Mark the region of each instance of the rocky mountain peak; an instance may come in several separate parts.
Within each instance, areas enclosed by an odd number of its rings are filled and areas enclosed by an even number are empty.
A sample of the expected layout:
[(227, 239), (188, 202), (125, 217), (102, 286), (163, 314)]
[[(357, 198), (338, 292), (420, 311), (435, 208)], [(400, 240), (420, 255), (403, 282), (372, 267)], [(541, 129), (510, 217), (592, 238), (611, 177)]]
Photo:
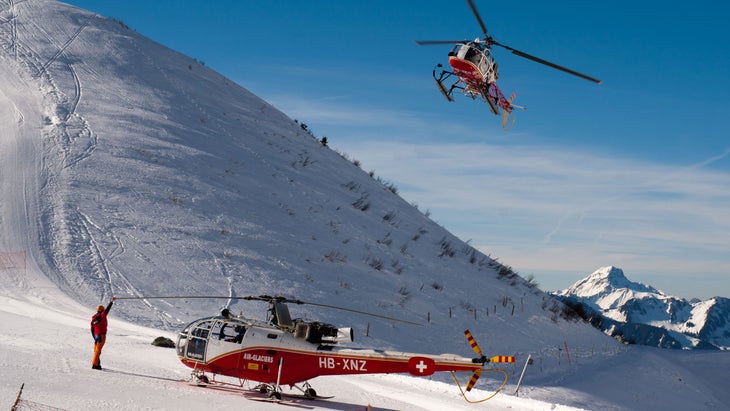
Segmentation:
[(726, 349), (730, 344), (730, 305), (727, 298), (718, 297), (704, 301), (696, 300), (688, 301), (679, 297), (669, 296), (653, 287), (628, 280), (622, 269), (612, 266), (600, 268), (567, 289), (553, 294), (577, 311), (585, 314), (584, 318), (598, 328), (624, 342), (649, 345), (668, 348), (695, 348)]
[(624, 293), (628, 292), (649, 293), (664, 296), (664, 293), (650, 286), (631, 281), (626, 277), (622, 269), (614, 266), (607, 266), (600, 268), (587, 277), (577, 282), (572, 286), (565, 290), (558, 292), (558, 294), (565, 295), (576, 295), (584, 297), (604, 296), (610, 294), (618, 292)]

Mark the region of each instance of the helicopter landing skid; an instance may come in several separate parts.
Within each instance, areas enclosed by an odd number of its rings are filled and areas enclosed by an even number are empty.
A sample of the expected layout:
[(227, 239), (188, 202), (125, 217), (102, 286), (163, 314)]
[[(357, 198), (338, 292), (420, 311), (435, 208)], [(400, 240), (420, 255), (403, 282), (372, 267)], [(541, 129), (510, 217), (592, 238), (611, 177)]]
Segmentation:
[(433, 77), (437, 84), (437, 86), (442, 95), (450, 102), (454, 102), (455, 101), (452, 95), (454, 88), (457, 88), (455, 84), (451, 86), (447, 91), (447, 87), (442, 82), (447, 78), (454, 74), (443, 69), (437, 78), (436, 72), (438, 68), (444, 67), (440, 64), (437, 64), (433, 71)]
[[(465, 95), (475, 100), (480, 95), (488, 105), (492, 113), (496, 115), (500, 114), (500, 111), (497, 100), (489, 94), (489, 89), (468, 84), (464, 87), (459, 85), (460, 80), (458, 80), (447, 89), (444, 81), (453, 75), (455, 75), (455, 73), (442, 69), (443, 65), (437, 64), (432, 73), (434, 79), (440, 92), (450, 103), (455, 101), (452, 94), (455, 89), (461, 90)], [(441, 72), (437, 76), (437, 70), (442, 68)]]
[(191, 372), (191, 381), (196, 384), (196, 385), (201, 387), (205, 387), (211, 384), (211, 381), (205, 373), (199, 370), (193, 370), (193, 372)]
[(301, 386), (295, 384), (291, 386), (302, 392), (302, 394), (297, 394), (282, 392), (281, 388), (276, 386), (275, 384), (270, 384), (262, 383), (253, 388), (254, 391), (263, 394), (269, 394), (269, 397), (276, 398), (294, 398), (312, 400), (321, 400), (334, 398), (334, 396), (324, 396), (318, 395), (308, 382), (306, 382)]

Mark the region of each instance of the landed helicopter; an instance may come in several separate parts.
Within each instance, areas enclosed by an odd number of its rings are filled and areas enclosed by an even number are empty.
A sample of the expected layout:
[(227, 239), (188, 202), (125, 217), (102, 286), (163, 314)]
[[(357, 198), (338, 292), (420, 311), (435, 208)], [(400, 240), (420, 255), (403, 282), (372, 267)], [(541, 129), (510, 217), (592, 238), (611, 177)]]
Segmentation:
[[(358, 313), (415, 325), (420, 324), (356, 310), (276, 296), (261, 295), (232, 298), (247, 300), (269, 302), (269, 321), (262, 321), (234, 315), (227, 309), (222, 310), (221, 315), (202, 318), (192, 322), (179, 334), (176, 346), (178, 357), (183, 364), (193, 369), (191, 377), (199, 385), (231, 384), (215, 380), (216, 374), (239, 379), (241, 389), (247, 380), (261, 383), (252, 390), (269, 395), (267, 400), (282, 401), (282, 386), (287, 385), (302, 392), (298, 397), (309, 399), (321, 399), (332, 398), (319, 396), (307, 381), (319, 376), (357, 374), (408, 373), (415, 376), (429, 376), (437, 372), (451, 372), (465, 400), (469, 402), (482, 402), (495, 396), (507, 383), (508, 373), (501, 368), (484, 368), (489, 363), (515, 363), (514, 356), (485, 356), (467, 329), (465, 335), (478, 357), (467, 358), (451, 354), (434, 355), (359, 348), (347, 348), (337, 344), (354, 341), (352, 328), (339, 328), (331, 324), (292, 319), (287, 304), (306, 304)], [(466, 393), (472, 390), (480, 375), (485, 372), (502, 372), (504, 379), (499, 387), (486, 398), (477, 400), (468, 399)], [(471, 376), (463, 389), (456, 376), (456, 372), (470, 372)], [(179, 297), (144, 297), (162, 299)], [(221, 297), (187, 297), (192, 298), (225, 298)]]
[(473, 99), (480, 97), (488, 104), (492, 112), (496, 115), (502, 115), (502, 126), (505, 127), (509, 116), (515, 108), (526, 109), (513, 103), (516, 93), (512, 94), (510, 98), (506, 98), (495, 81), (499, 78), (498, 65), (492, 54), (492, 46), (499, 46), (519, 56), (582, 78), (600, 84), (600, 80), (523, 52), (498, 42), (488, 34), (487, 29), (475, 5), (473, 0), (466, 0), (481, 28), (484, 37), (471, 40), (451, 40), (415, 41), (419, 45), (430, 45), (455, 44), (448, 54), (448, 62), (452, 71), (443, 69), (443, 64), (437, 64), (433, 71), (433, 76), (441, 93), (450, 102), (454, 101), (453, 94), (454, 90), (461, 90), (464, 95)]

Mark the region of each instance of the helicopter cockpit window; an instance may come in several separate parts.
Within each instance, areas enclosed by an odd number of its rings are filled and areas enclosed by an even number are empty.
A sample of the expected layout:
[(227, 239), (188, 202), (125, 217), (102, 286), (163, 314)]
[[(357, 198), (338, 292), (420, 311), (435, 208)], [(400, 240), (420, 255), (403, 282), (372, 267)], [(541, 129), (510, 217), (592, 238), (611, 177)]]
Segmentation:
[(230, 322), (218, 321), (213, 327), (211, 331), (214, 339), (235, 343), (241, 343), (243, 339), (246, 329), (244, 325), (234, 322)]
[[(481, 51), (476, 47), (469, 44), (456, 45), (452, 51), (453, 54), (454, 52), (457, 58), (469, 61), (477, 65), (483, 60), (483, 56)], [(458, 47), (458, 52), (456, 51)]]
[(205, 340), (208, 336), (210, 332), (213, 322), (211, 321), (206, 321), (199, 323), (193, 330), (191, 334), (192, 336), (201, 338)]
[(218, 340), (233, 343), (240, 343), (243, 341), (243, 337), (246, 333), (246, 327), (242, 324), (235, 321), (217, 320), (213, 325), (213, 326), (210, 330), (210, 335), (212, 340)]
[(467, 52), (468, 53), (471, 49), (471, 47), (467, 44), (462, 44), (461, 46), (460, 44), (456, 57), (457, 57), (461, 59), (466, 59)]
[(207, 343), (207, 339), (213, 326), (214, 322), (209, 320), (198, 323), (190, 333), (190, 338), (187, 339), (187, 344), (186, 357), (192, 359), (205, 361), (205, 354)]
[(226, 323), (220, 320), (215, 322), (211, 330), (211, 332), (213, 339), (221, 339), (221, 340), (225, 338), (225, 335)]
[(185, 355), (185, 348), (187, 344), (187, 336), (188, 336), (187, 332), (181, 332), (178, 337), (177, 346), (177, 355), (181, 357)]

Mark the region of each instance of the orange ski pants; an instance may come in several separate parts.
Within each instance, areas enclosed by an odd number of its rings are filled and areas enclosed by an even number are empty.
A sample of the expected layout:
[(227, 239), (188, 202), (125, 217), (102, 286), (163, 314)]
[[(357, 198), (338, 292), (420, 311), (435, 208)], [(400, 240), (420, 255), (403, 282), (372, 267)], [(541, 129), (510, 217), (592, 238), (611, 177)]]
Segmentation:
[(95, 366), (100, 365), (100, 357), (104, 343), (105, 345), (106, 334), (100, 334), (98, 340), (99, 341), (95, 341), (94, 346), (94, 353), (92, 361), (92, 366)]

